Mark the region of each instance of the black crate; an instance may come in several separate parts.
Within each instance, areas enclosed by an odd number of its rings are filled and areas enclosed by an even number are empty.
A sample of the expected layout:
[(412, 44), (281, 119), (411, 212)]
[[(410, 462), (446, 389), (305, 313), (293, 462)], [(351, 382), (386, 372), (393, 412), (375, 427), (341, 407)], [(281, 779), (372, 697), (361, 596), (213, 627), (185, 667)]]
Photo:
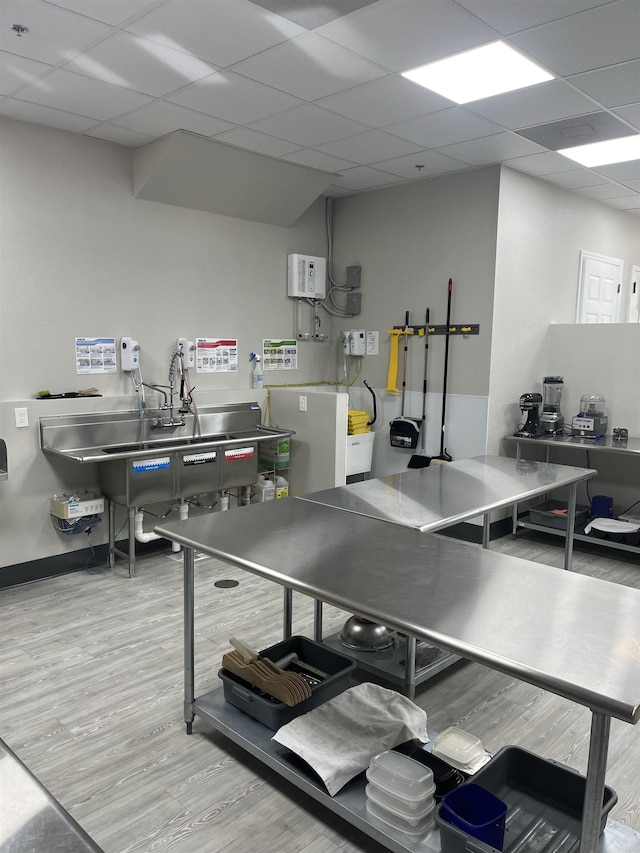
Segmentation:
[(295, 636), (259, 652), (261, 656), (277, 661), (293, 652), (305, 663), (328, 674), (321, 683), (312, 687), (312, 694), (310, 698), (292, 707), (268, 696), (258, 688), (254, 687), (235, 674), (223, 668), (218, 673), (223, 682), (225, 700), (275, 731), (298, 716), (305, 713), (342, 692), (350, 686), (351, 675), (356, 666), (352, 659), (303, 636)]
[[(574, 840), (576, 851), (579, 844), (586, 778), (570, 768), (545, 759), (518, 747), (505, 746), (487, 764), (474, 774), (472, 781), (494, 794), (507, 804), (506, 825), (503, 850), (507, 853), (515, 849), (532, 851), (543, 850), (547, 853), (574, 848), (569, 841)], [(471, 836), (442, 819), (439, 805), (435, 814), (436, 822), (440, 830), (442, 853), (465, 853)], [(618, 800), (615, 792), (606, 785), (604, 794), (600, 832), (604, 831), (608, 814)], [(473, 849), (478, 853), (497, 853), (496, 848), (475, 839)]]
[[(531, 523), (555, 528), (565, 530), (567, 529), (567, 520), (566, 516), (558, 515), (552, 511), (557, 510), (566, 510), (568, 506), (566, 502), (550, 499), (529, 509), (529, 519)], [(590, 511), (590, 506), (577, 505), (575, 513), (575, 526), (584, 525), (588, 518)]]

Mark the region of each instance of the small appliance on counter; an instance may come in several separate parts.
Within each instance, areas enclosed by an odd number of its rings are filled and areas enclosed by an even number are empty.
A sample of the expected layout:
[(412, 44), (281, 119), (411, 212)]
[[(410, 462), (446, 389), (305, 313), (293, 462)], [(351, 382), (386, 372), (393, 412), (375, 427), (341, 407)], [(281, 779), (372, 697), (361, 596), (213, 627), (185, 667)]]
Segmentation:
[(590, 395), (584, 394), (580, 400), (580, 412), (572, 418), (572, 435), (590, 438), (595, 438), (605, 435), (608, 427), (608, 419), (605, 413), (605, 398), (600, 394)]
[(560, 403), (564, 385), (562, 376), (546, 376), (543, 381), (543, 408), (540, 417), (540, 427), (545, 434), (562, 434), (564, 431), (564, 418), (560, 411)]
[(520, 426), (518, 430), (513, 434), (517, 437), (536, 438), (542, 436), (544, 432), (541, 426), (539, 410), (543, 400), (542, 395), (537, 392), (529, 392), (521, 395), (519, 402), (520, 408), (523, 414), (526, 412), (527, 416), (526, 422)]

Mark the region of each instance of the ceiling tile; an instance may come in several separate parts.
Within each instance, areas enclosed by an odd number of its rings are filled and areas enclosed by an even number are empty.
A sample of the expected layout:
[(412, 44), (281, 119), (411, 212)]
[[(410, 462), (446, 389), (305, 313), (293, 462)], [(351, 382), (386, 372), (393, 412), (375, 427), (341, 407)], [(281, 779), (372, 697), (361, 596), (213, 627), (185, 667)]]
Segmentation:
[(618, 183), (620, 183), (637, 193), (640, 193), (640, 177), (636, 179), (623, 180)]
[(608, 4), (584, 11), (576, 15), (511, 36), (510, 39), (531, 57), (546, 66), (550, 70), (562, 76), (571, 75), (637, 58), (640, 27), (640, 5), (637, 0), (618, 0)]
[(21, 121), (52, 127), (77, 133), (81, 133), (95, 124), (95, 119), (78, 115), (12, 98), (6, 98), (0, 102), (0, 114)]
[(574, 191), (579, 194), (597, 200), (601, 200), (617, 198), (632, 197), (636, 195), (633, 191), (622, 187), (614, 183), (599, 185), (587, 187), (577, 188)]
[(123, 127), (129, 128), (156, 138), (178, 130), (184, 130), (210, 137), (233, 127), (229, 123), (177, 105), (157, 101), (132, 113), (114, 118), (113, 123)]
[(528, 174), (538, 176), (545, 176), (549, 174), (558, 173), (564, 170), (576, 170), (576, 163), (561, 155), (555, 152), (543, 152), (545, 153), (534, 154), (523, 157), (513, 158), (505, 161), (505, 165)]
[(475, 114), (463, 107), (451, 107), (451, 108), (431, 113), (427, 115), (386, 127), (385, 130), (412, 141), (426, 148), (435, 148), (461, 141), (465, 141), (495, 134), (503, 129), (499, 126)]
[(480, 166), (503, 161), (508, 159), (543, 152), (541, 147), (512, 133), (503, 133), (470, 141), (451, 144), (438, 150), (443, 153), (472, 165)]
[(300, 0), (251, 0), (256, 4), (311, 30), (338, 18), (351, 13), (365, 6), (370, 5), (378, 0), (323, 0), (319, 3), (300, 3)]
[(230, 130), (215, 135), (216, 140), (270, 156), (280, 157), (298, 149), (298, 145), (251, 129), (247, 127), (236, 127)]
[(609, 107), (613, 107), (636, 103), (640, 98), (640, 59), (629, 62), (569, 77), (570, 83), (603, 105)]
[(110, 123), (102, 123), (85, 132), (85, 136), (97, 138), (126, 147), (135, 148), (153, 141), (153, 137), (133, 130), (117, 126)]
[(610, 206), (623, 210), (640, 214), (640, 195), (636, 194), (637, 195), (615, 199), (608, 199), (606, 203)]
[(589, 98), (574, 90), (562, 80), (554, 80), (516, 91), (479, 100), (467, 105), (468, 109), (509, 129), (517, 129), (583, 114), (594, 112), (594, 104)]
[(118, 26), (135, 16), (139, 16), (145, 9), (150, 9), (157, 5), (156, 0), (90, 0), (90, 3), (85, 0), (47, 0), (47, 2), (112, 26)]
[(535, 2), (523, 2), (519, 0), (515, 2), (505, 2), (505, 0), (456, 0), (459, 4), (488, 24), (495, 28), (500, 34), (509, 34), (545, 23), (563, 18), (596, 6), (602, 5), (613, 0), (535, 0)]
[[(26, 3), (22, 0), (2, 0), (2, 25), (0, 29), (0, 50), (16, 54), (55, 66), (67, 61), (81, 52), (94, 41), (109, 34), (112, 30), (105, 25), (43, 2)], [(29, 28), (29, 33), (18, 38), (9, 27), (13, 24), (20, 24)]]
[(607, 112), (602, 111), (559, 121), (518, 130), (518, 134), (546, 148), (556, 151), (562, 148), (620, 138), (629, 135), (634, 132), (618, 119)]
[(616, 181), (623, 183), (640, 179), (640, 159), (626, 162), (594, 167), (593, 171), (601, 175), (609, 180)]
[(199, 0), (171, 0), (127, 27), (128, 31), (180, 50), (221, 67), (226, 67), (243, 59), (270, 48), (304, 31), (302, 27), (273, 14), (246, 0), (216, 0), (210, 3)]
[(544, 180), (550, 182), (568, 190), (572, 190), (581, 187), (591, 186), (606, 183), (606, 179), (587, 169), (572, 169), (568, 171), (552, 173), (545, 175)]
[(446, 0), (384, 0), (355, 13), (353, 17), (340, 19), (320, 28), (317, 32), (337, 43), (393, 71), (403, 71), (452, 54), (495, 40), (495, 32), (465, 10)]
[(386, 75), (386, 70), (313, 33), (308, 33), (235, 65), (232, 69), (236, 72), (308, 101), (315, 100), (345, 89)]
[(42, 80), (35, 83), (20, 93), (21, 99), (79, 114), (84, 114), (103, 121), (148, 103), (150, 99), (146, 96), (122, 87), (96, 80), (79, 74), (64, 70), (57, 70)]
[(208, 63), (144, 38), (120, 32), (68, 63), (66, 68), (100, 80), (133, 89), (146, 94), (159, 97), (215, 72), (216, 68)]
[(380, 130), (372, 130), (318, 146), (319, 150), (331, 155), (343, 158), (362, 165), (408, 154), (421, 150), (421, 146)]
[(614, 113), (640, 131), (640, 103), (632, 105), (618, 108), (614, 110)]
[(312, 147), (360, 132), (365, 129), (362, 125), (310, 104), (305, 104), (282, 113), (258, 121), (250, 125), (252, 129), (293, 142), (304, 147)]
[(316, 101), (317, 105), (374, 127), (380, 127), (442, 109), (450, 105), (450, 101), (398, 75), (389, 75), (376, 80), (350, 88), (346, 90)]
[(229, 71), (223, 71), (192, 84), (169, 96), (167, 100), (183, 105), (237, 124), (243, 124), (263, 118), (303, 104), (301, 100), (255, 81)]
[(337, 186), (332, 184), (323, 191), (322, 196), (331, 197), (349, 194), (353, 191), (350, 188)]
[(367, 166), (359, 166), (352, 169), (344, 171), (341, 178), (336, 179), (335, 183), (339, 186), (347, 187), (352, 190), (363, 190), (377, 188), (395, 184), (403, 182), (399, 177)]
[(306, 147), (284, 157), (287, 161), (334, 173), (338, 173), (346, 169), (354, 168), (355, 163), (350, 161), (335, 157), (318, 150)]
[(409, 180), (418, 180), (431, 176), (469, 169), (469, 165), (460, 161), (434, 151), (422, 151), (402, 157), (390, 159), (383, 162), (370, 164), (374, 168), (379, 168)]
[(0, 52), (0, 94), (9, 95), (25, 85), (33, 82), (53, 70), (53, 66), (38, 62), (19, 56), (5, 52)]

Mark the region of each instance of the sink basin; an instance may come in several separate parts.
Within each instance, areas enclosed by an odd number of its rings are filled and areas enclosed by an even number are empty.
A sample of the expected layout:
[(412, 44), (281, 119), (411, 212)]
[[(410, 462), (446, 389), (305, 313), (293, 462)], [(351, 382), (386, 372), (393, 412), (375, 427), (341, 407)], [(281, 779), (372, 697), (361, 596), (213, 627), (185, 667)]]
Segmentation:
[(187, 446), (231, 440), (234, 436), (227, 434), (219, 434), (217, 435), (205, 436), (186, 438), (178, 438), (162, 441), (154, 441), (140, 442), (132, 444), (102, 448), (102, 452), (108, 454), (135, 453), (135, 452), (151, 450), (177, 449)]

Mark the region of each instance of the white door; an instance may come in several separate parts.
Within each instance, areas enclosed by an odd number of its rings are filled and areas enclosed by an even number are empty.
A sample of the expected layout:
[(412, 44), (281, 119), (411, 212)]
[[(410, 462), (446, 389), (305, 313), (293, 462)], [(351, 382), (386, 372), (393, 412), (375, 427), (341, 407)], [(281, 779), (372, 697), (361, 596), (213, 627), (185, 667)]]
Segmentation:
[(629, 286), (629, 301), (628, 322), (632, 323), (636, 323), (640, 322), (640, 266), (633, 266)]
[(620, 293), (624, 261), (583, 251), (580, 254), (580, 273), (577, 315), (577, 323), (614, 323), (619, 321)]

